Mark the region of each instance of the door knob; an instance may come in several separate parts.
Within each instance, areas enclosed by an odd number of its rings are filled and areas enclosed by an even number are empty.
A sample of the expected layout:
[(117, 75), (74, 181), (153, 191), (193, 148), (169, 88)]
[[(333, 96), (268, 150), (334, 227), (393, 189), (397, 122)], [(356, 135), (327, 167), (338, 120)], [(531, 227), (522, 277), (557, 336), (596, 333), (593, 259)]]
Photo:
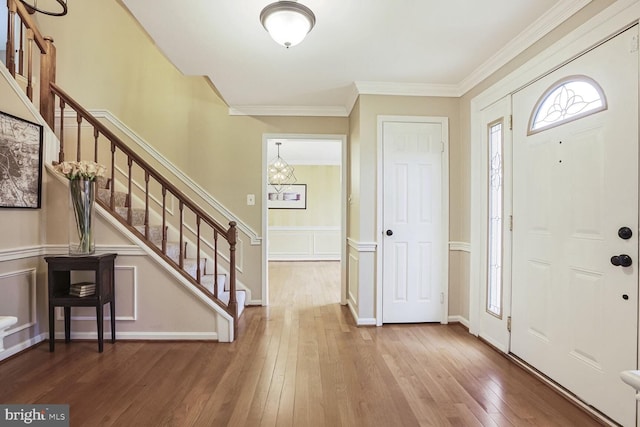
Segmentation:
[(389, 229), (387, 231), (386, 229), (386, 234), (387, 236), (391, 236), (393, 235), (393, 231)]
[(623, 226), (625, 227), (621, 227), (618, 231), (618, 236), (622, 239), (627, 240), (631, 238), (633, 234), (631, 229), (629, 227)]
[(618, 256), (612, 256), (610, 262), (615, 266), (617, 266), (628, 267), (632, 265), (632, 259), (629, 255), (623, 254), (622, 254)]

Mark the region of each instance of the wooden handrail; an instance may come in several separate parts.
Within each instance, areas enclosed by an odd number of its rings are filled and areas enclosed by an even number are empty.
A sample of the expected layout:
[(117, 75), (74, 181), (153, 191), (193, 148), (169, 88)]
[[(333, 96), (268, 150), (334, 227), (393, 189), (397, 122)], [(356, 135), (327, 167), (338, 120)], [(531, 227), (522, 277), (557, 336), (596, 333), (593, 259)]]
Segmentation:
[(51, 91), (64, 101), (66, 105), (70, 107), (75, 111), (86, 121), (99, 131), (103, 135), (112, 142), (123, 152), (151, 176), (169, 190), (169, 192), (181, 200), (188, 208), (199, 216), (210, 226), (216, 229), (226, 236), (227, 230), (189, 199), (189, 197), (163, 177), (163, 175), (156, 171), (150, 164), (128, 147), (112, 132), (55, 83), (51, 83)]
[[(109, 149), (111, 156), (110, 172), (111, 182), (109, 202), (97, 199), (99, 204), (111, 212), (117, 220), (126, 226), (133, 232), (142, 235), (150, 248), (171, 264), (185, 277), (206, 293), (234, 319), (234, 331), (237, 331), (236, 262), (237, 229), (234, 221), (229, 222), (228, 229), (220, 224), (145, 160), (131, 149), (118, 137), (55, 83), (56, 59), (56, 49), (51, 38), (43, 37), (25, 6), (19, 0), (7, 0), (8, 13), (7, 56), (7, 67), (15, 78), (17, 70), (22, 76), (26, 60), (27, 77), (27, 95), (33, 102), (33, 44), (37, 45), (40, 53), (40, 112), (51, 129), (55, 129), (55, 97), (59, 97), (59, 109), (60, 113), (59, 134), (60, 147), (58, 162), (64, 161), (65, 151), (65, 132), (64, 111), (67, 106), (76, 112), (77, 137), (76, 157), (80, 161), (82, 136), (81, 127), (87, 124), (93, 127), (93, 160), (98, 162), (98, 141), (101, 134), (110, 142)], [(179, 202), (180, 210), (179, 228), (180, 236), (178, 263), (167, 254), (166, 196), (168, 191)], [(160, 249), (151, 241), (149, 227), (149, 183), (150, 177), (160, 186), (162, 195), (162, 240)], [(195, 215), (197, 247), (197, 264), (195, 278), (182, 268), (186, 248), (183, 235), (185, 226), (182, 215), (186, 209)], [(200, 229), (202, 224), (209, 226), (213, 232), (214, 241), (208, 245), (213, 248), (214, 287), (212, 292), (205, 288), (201, 282), (203, 272), (201, 268), (201, 240), (207, 243), (201, 235)], [(144, 230), (142, 234), (133, 224), (132, 197), (133, 163), (144, 172)], [(127, 157), (127, 208), (125, 219), (115, 209), (115, 197), (116, 149)], [(226, 305), (219, 299), (218, 264), (218, 238), (219, 234), (229, 243), (229, 300)], [(16, 46), (15, 33), (16, 15), (20, 18), (20, 35), (26, 28), (27, 54), (24, 59), (22, 35), (20, 40), (19, 63), (16, 67)]]

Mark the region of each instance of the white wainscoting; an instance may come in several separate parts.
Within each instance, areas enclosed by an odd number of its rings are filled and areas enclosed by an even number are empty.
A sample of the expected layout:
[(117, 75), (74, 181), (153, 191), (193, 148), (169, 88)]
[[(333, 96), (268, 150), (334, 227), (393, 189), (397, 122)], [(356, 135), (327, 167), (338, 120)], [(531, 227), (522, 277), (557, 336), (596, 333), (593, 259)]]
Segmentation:
[(332, 260), (339, 261), (341, 258), (341, 244), (340, 246), (341, 232), (340, 227), (292, 227), (276, 226), (268, 228), (268, 256), (270, 261), (283, 261), (306, 260), (310, 261), (323, 260)]

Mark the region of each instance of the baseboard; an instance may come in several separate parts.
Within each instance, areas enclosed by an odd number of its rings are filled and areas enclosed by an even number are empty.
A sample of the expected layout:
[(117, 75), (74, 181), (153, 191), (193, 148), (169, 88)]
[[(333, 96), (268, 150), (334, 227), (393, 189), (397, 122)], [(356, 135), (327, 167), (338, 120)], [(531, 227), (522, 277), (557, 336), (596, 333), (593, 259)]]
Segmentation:
[(45, 340), (47, 333), (42, 334), (38, 335), (20, 343), (4, 350), (4, 351), (0, 352), (0, 361), (6, 359), (31, 347)]
[[(218, 341), (218, 334), (215, 332), (144, 332), (146, 331), (134, 332), (127, 331), (123, 332), (116, 332), (116, 340), (171, 340), (182, 341), (195, 340)], [(71, 339), (88, 340), (97, 340), (97, 332), (71, 332)], [(105, 330), (104, 335), (105, 342), (109, 342), (111, 335), (110, 331)], [(55, 334), (56, 340), (64, 338), (64, 332), (58, 332)]]
[(358, 326), (376, 326), (377, 323), (375, 318), (359, 318), (355, 310), (353, 302), (351, 300), (347, 300), (347, 305), (349, 308), (356, 324)]
[(468, 330), (470, 325), (470, 324), (469, 320), (459, 315), (450, 315), (452, 316), (448, 316), (448, 322), (451, 323), (459, 323), (466, 327)]

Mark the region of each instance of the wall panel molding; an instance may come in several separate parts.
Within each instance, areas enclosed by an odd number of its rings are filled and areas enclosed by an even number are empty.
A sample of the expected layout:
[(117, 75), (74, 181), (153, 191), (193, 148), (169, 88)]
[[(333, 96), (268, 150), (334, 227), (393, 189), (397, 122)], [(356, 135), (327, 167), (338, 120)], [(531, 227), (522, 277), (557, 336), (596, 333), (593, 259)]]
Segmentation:
[(455, 241), (450, 241), (449, 243), (449, 247), (450, 251), (458, 251), (470, 253), (471, 251), (471, 245), (469, 242)]
[(2, 312), (1, 315), (6, 315), (18, 317), (18, 322), (13, 328), (5, 330), (5, 336), (11, 335), (36, 325), (37, 321), (36, 292), (36, 268), (29, 268), (0, 274), (0, 284), (4, 280), (12, 277), (23, 276), (29, 277), (28, 288), (29, 297), (28, 306), (28, 319), (25, 320), (20, 314), (19, 311), (22, 307), (11, 307), (17, 310), (14, 312)]
[(298, 261), (303, 260), (307, 261), (326, 260), (340, 261), (341, 257), (341, 231), (340, 227), (330, 227), (322, 226), (314, 227), (274, 226), (268, 228), (269, 240), (268, 256), (270, 261)]

